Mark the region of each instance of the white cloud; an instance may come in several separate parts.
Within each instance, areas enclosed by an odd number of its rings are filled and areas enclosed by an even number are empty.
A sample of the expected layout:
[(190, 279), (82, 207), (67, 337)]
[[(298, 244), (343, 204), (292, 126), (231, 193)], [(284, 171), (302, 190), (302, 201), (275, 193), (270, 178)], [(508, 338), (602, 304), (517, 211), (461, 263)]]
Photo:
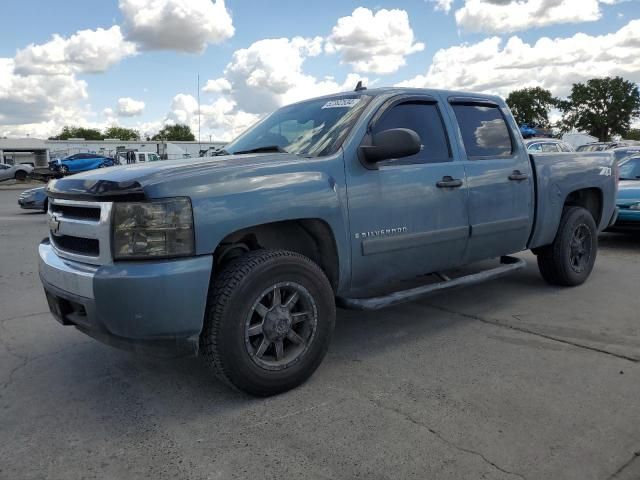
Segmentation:
[(220, 77), (222, 78), (208, 80), (207, 84), (201, 89), (205, 92), (216, 93), (229, 92), (232, 88), (230, 83), (227, 79)]
[[(229, 141), (260, 119), (261, 115), (248, 113), (237, 109), (234, 100), (222, 97), (210, 103), (202, 104), (200, 112), (202, 139), (206, 140), (210, 134), (215, 140), (224, 141)], [(164, 124), (188, 124), (197, 138), (198, 132), (198, 104), (196, 98), (189, 94), (179, 93), (172, 100), (169, 112), (160, 124), (148, 125), (142, 131), (159, 130)]]
[(72, 75), (57, 75), (53, 76), (37, 75), (22, 76), (15, 73), (15, 60), (8, 58), (0, 58), (0, 135), (23, 135), (29, 133), (50, 134), (53, 128), (78, 117), (82, 110), (81, 102), (88, 97), (86, 82), (77, 79)]
[(125, 27), (127, 38), (138, 43), (140, 48), (146, 50), (174, 50), (192, 53), (201, 53), (209, 43), (219, 43), (235, 35), (230, 12), (226, 9), (224, 0), (119, 0), (119, 6), (125, 20)]
[[(229, 140), (257, 121), (262, 116), (284, 105), (310, 98), (341, 91), (352, 90), (361, 78), (366, 85), (368, 79), (355, 74), (349, 74), (342, 85), (332, 77), (317, 78), (304, 72), (303, 66), (306, 58), (318, 56), (322, 51), (323, 41), (321, 37), (309, 38), (295, 37), (260, 40), (243, 49), (234, 52), (232, 59), (225, 69), (224, 76), (207, 82), (204, 91), (217, 94), (218, 98), (211, 104), (203, 104), (201, 108), (203, 133), (205, 128), (219, 138)], [(193, 116), (197, 114), (197, 102), (192, 96), (181, 94), (175, 97), (168, 118), (173, 121), (190, 122), (193, 128), (198, 126)]]
[(352, 65), (353, 69), (358, 72), (369, 72), (381, 74), (394, 72), (406, 64), (405, 56), (424, 50), (424, 44), (416, 41), (409, 22), (407, 11), (396, 9), (391, 10), (381, 9), (374, 13), (366, 8), (360, 7), (355, 9), (351, 15), (338, 19), (337, 24), (333, 27), (331, 35), (327, 39), (325, 50), (329, 53), (341, 53), (341, 62)]
[(268, 113), (281, 105), (312, 96), (320, 95), (335, 86), (335, 82), (318, 81), (315, 77), (305, 74), (301, 69), (306, 58), (319, 55), (322, 50), (322, 37), (310, 38), (295, 37), (291, 39), (285, 38), (259, 40), (245, 49), (237, 50), (225, 70), (224, 77), (231, 86), (231, 96), (241, 110), (251, 113)]
[(542, 27), (554, 24), (587, 22), (601, 19), (600, 3), (611, 4), (617, 3), (618, 0), (466, 0), (464, 6), (455, 11), (456, 23), (465, 30), (473, 32), (496, 33), (506, 33)]
[(434, 55), (433, 61), (427, 73), (401, 83), (401, 86), (445, 88), (455, 90), (466, 90), (499, 94), (505, 96), (512, 90), (532, 86), (541, 86), (552, 91), (554, 95), (563, 96), (569, 93), (573, 83), (586, 81), (590, 78), (619, 75), (628, 80), (640, 82), (640, 20), (633, 20), (616, 32), (607, 35), (593, 36), (580, 33), (571, 37), (554, 39), (543, 37), (533, 44), (526, 43), (516, 36), (509, 38), (505, 43), (498, 37), (488, 38), (474, 44), (464, 44), (440, 50)]
[(125, 117), (130, 117), (139, 115), (143, 113), (145, 106), (145, 102), (141, 101), (128, 97), (124, 97), (119, 99), (117, 103), (117, 115)]
[(114, 26), (108, 29), (99, 28), (95, 30), (82, 30), (67, 38), (55, 34), (49, 42), (39, 45), (32, 44), (23, 49), (18, 50), (15, 59), (15, 72), (24, 75), (38, 74), (59, 75), (68, 75), (74, 73), (94, 73), (103, 72), (124, 58), (136, 54), (136, 49), (134, 44), (124, 39), (119, 26)]
[(432, 3), (435, 3), (434, 9), (437, 11), (443, 11), (443, 12), (448, 14), (451, 10), (453, 2), (453, 0), (428, 0)]

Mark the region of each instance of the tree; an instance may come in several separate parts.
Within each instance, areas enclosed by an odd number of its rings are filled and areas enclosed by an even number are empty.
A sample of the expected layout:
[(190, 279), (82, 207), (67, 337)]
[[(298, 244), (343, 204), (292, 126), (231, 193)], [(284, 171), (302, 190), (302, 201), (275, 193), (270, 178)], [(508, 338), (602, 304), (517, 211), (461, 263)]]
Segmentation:
[(140, 140), (140, 134), (137, 130), (113, 125), (106, 129), (104, 134), (105, 138), (110, 138), (117, 139), (125, 141), (135, 141)]
[(103, 140), (104, 138), (101, 132), (97, 129), (78, 127), (64, 126), (60, 134), (56, 136), (48, 138), (51, 140), (67, 140), (71, 138), (82, 138), (86, 140)]
[(565, 129), (577, 129), (598, 137), (600, 141), (609, 141), (614, 134), (624, 136), (630, 128), (632, 119), (640, 115), (640, 91), (635, 83), (627, 81), (620, 77), (607, 77), (588, 80), (586, 84), (580, 83), (573, 85), (571, 94), (566, 101), (560, 102), (560, 107), (563, 112), (563, 122)]
[(624, 135), (623, 134), (623, 139), (640, 141), (640, 128), (632, 128)]
[(547, 128), (550, 126), (548, 116), (549, 110), (557, 105), (558, 100), (552, 96), (551, 91), (538, 87), (516, 90), (510, 93), (506, 101), (512, 112), (518, 125), (526, 124), (533, 125), (538, 125)]
[(166, 125), (155, 135), (152, 138), (153, 141), (194, 141), (195, 137), (191, 130), (189, 126), (185, 124), (178, 124), (174, 125)]

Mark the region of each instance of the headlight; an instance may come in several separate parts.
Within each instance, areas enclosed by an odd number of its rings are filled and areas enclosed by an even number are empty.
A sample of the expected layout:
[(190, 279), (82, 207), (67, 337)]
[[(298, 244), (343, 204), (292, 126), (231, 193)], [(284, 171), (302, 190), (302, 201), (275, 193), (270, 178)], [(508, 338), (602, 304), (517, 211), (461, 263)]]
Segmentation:
[(640, 210), (640, 202), (633, 204), (629, 206), (629, 209), (634, 210)]
[(114, 259), (138, 259), (180, 257), (194, 255), (194, 236), (192, 206), (189, 198), (180, 197), (174, 198), (134, 203), (122, 202), (113, 203), (112, 244)]

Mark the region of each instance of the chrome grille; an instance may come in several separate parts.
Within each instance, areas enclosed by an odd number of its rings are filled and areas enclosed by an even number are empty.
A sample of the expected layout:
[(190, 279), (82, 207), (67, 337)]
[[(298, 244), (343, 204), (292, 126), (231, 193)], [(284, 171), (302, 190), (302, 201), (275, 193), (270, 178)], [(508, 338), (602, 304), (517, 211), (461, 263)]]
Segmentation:
[(49, 234), (51, 243), (59, 256), (76, 261), (96, 265), (112, 263), (110, 244), (110, 229), (112, 202), (98, 202), (56, 199), (49, 198)]

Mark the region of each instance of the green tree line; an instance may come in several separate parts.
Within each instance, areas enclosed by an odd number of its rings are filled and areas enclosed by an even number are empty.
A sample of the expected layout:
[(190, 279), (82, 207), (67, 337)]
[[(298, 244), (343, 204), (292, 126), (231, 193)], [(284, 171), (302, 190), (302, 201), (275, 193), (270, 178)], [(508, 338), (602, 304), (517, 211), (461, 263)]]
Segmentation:
[[(112, 138), (124, 141), (137, 141), (141, 140), (141, 136), (138, 130), (113, 125), (102, 131), (98, 129), (70, 126), (64, 126), (59, 134), (48, 139), (53, 140), (67, 140), (71, 138), (82, 138), (86, 140), (102, 140)], [(166, 125), (155, 135), (151, 137), (146, 137), (146, 141), (194, 141), (195, 137), (188, 125), (180, 124), (174, 125)]]
[[(610, 141), (612, 137), (618, 135), (627, 139), (640, 139), (640, 130), (631, 128), (632, 121), (640, 116), (640, 92), (637, 84), (619, 77), (593, 78), (584, 83), (573, 84), (570, 95), (563, 99), (554, 97), (550, 91), (539, 87), (521, 89), (511, 92), (506, 100), (518, 124), (538, 125), (547, 128), (554, 127), (564, 132), (576, 129), (597, 137), (601, 141)], [(551, 126), (548, 113), (555, 108), (563, 115), (560, 121)]]

